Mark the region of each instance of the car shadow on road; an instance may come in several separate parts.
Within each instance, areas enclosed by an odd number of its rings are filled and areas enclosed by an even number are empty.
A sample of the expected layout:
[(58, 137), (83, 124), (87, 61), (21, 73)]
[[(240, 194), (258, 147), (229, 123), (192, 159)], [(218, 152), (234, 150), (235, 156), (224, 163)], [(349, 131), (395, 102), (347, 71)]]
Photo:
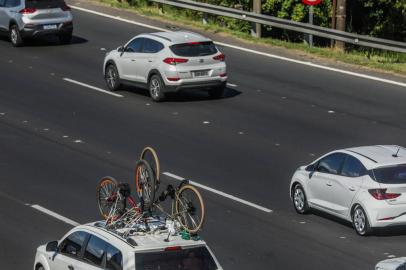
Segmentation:
[[(209, 96), (207, 91), (203, 90), (183, 90), (177, 93), (168, 93), (166, 96), (165, 102), (192, 102), (201, 101), (218, 100), (232, 98), (237, 96), (241, 94), (242, 92), (236, 90), (231, 88), (226, 88), (223, 98), (212, 98)], [(130, 92), (148, 97), (150, 96), (148, 90), (135, 87), (131, 86), (123, 86), (121, 90)]]
[[(386, 237), (401, 236), (406, 235), (406, 226), (389, 226), (391, 227), (375, 228), (371, 235), (377, 237)], [(312, 209), (310, 213), (323, 218), (331, 220), (349, 228), (353, 229), (352, 223), (350, 222), (337, 217), (314, 209)]]
[[(89, 41), (87, 39), (77, 36), (73, 35), (71, 43), (67, 44), (61, 44), (59, 41), (58, 37), (54, 36), (46, 36), (37, 38), (29, 39), (24, 40), (24, 47), (37, 47), (58, 46), (68, 46), (82, 44), (86, 43)], [(11, 47), (10, 39), (6, 36), (2, 36), (1, 35), (0, 40), (5, 42), (9, 42)]]

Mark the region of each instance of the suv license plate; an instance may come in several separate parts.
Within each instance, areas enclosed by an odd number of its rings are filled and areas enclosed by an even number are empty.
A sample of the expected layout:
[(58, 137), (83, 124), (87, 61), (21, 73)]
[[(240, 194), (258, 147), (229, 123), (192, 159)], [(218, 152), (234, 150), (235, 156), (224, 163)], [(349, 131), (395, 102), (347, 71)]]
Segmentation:
[(57, 25), (44, 25), (43, 28), (45, 30), (52, 30), (57, 29)]
[(194, 77), (203, 77), (208, 76), (209, 71), (208, 70), (205, 70), (201, 71), (194, 71), (193, 73)]

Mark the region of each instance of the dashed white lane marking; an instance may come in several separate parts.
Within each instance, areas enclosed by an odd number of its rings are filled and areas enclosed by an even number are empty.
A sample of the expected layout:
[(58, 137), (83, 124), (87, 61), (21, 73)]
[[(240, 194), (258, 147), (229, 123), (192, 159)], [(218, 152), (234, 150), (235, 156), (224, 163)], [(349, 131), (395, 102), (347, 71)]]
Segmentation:
[(1, 116), (3, 116), (7, 113), (1, 112), (3, 113), (0, 113)]
[(48, 128), (44, 128), (43, 131), (49, 131), (49, 129)]
[(203, 121), (203, 124), (207, 124), (206, 125), (211, 123), (208, 121)]
[(81, 140), (78, 139), (73, 142), (75, 143), (85, 143)]
[[(267, 213), (271, 213), (274, 211), (270, 209), (251, 202), (244, 200), (234, 196), (218, 190), (209, 187), (198, 183), (194, 181), (189, 180), (189, 183), (195, 186), (208, 191), (224, 197), (238, 202), (243, 204), (257, 209), (263, 211)], [(180, 181), (185, 180), (185, 178), (176, 175), (169, 172), (164, 172), (163, 174), (167, 176)]]
[[(306, 61), (303, 61), (271, 54), (253, 50), (242, 47), (221, 42), (214, 42), (217, 44), (226, 47), (267, 57), (289, 62), (300, 64), (308, 66), (315, 68), (322, 69), (352, 76), (367, 79), (404, 87), (406, 87), (406, 83), (401, 82), (382, 78), (364, 74), (360, 73), (343, 70), (336, 68), (321, 65)], [(76, 6), (70, 6), (71, 8), (79, 10), (85, 12), (105, 17), (124, 22), (156, 30), (166, 32), (170, 32), (170, 30), (163, 28), (154, 26), (125, 19), (115, 16), (110, 15), (105, 13), (98, 12)]]
[(395, 258), (397, 256), (393, 255), (389, 255), (386, 257), (391, 258)]
[(336, 112), (332, 110), (329, 110), (328, 113), (330, 114), (334, 114)]
[(63, 78), (64, 81), (68, 82), (85, 87), (99, 92), (121, 98), (123, 97), (122, 95), (111, 92), (94, 86), (84, 83), (74, 80), (67, 78)]
[(240, 135), (244, 135), (244, 132), (240, 131), (237, 133)]
[(69, 136), (68, 135), (64, 135), (61, 137), (65, 138), (69, 138)]
[(230, 83), (227, 83), (227, 86), (232, 87), (237, 87), (238, 85)]
[(43, 213), (53, 217), (57, 219), (73, 226), (77, 226), (80, 225), (79, 223), (63, 216), (50, 210), (43, 207), (39, 205), (33, 204), (35, 205), (28, 205), (31, 207)]

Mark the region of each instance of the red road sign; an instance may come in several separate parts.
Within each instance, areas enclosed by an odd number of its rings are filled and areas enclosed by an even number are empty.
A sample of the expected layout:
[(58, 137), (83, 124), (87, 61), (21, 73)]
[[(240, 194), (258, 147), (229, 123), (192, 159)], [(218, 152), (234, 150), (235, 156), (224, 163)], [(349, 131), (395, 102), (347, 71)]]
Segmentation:
[(302, 0), (303, 3), (307, 5), (316, 5), (320, 3), (322, 1), (320, 0)]

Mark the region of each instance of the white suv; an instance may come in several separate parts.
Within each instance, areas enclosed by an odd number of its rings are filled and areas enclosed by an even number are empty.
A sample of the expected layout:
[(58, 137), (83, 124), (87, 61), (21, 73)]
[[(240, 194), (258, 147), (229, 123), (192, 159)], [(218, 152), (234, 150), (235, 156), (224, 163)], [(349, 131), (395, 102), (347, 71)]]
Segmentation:
[(115, 232), (104, 229), (101, 221), (84, 225), (77, 226), (66, 234), (60, 241), (53, 241), (38, 247), (34, 264), (34, 270), (99, 270), (103, 269), (114, 270), (180, 269), (187, 270), (218, 270), (222, 269), (219, 264), (214, 255), (205, 242), (201, 240), (184, 240), (180, 235), (170, 236), (167, 241), (168, 233), (157, 233), (134, 236), (124, 238)]
[(227, 80), (225, 57), (218, 49), (211, 40), (198, 34), (184, 31), (178, 31), (174, 32), (162, 32), (138, 35), (122, 46), (107, 53), (104, 61), (103, 72), (108, 88), (112, 91), (118, 90), (122, 84), (129, 84), (148, 89), (150, 93), (151, 97), (154, 101), (162, 101), (165, 97), (165, 93), (170, 92), (176, 92), (182, 89), (206, 89), (212, 98), (218, 98), (223, 95)]
[(312, 208), (320, 210), (352, 222), (356, 232), (360, 235), (371, 233), (373, 228), (400, 225), (406, 225), (406, 149), (399, 146), (377, 145), (352, 148), (334, 151), (325, 155), (306, 166), (301, 166), (293, 175), (290, 186), (290, 194), (295, 208), (298, 213), (304, 214)]

